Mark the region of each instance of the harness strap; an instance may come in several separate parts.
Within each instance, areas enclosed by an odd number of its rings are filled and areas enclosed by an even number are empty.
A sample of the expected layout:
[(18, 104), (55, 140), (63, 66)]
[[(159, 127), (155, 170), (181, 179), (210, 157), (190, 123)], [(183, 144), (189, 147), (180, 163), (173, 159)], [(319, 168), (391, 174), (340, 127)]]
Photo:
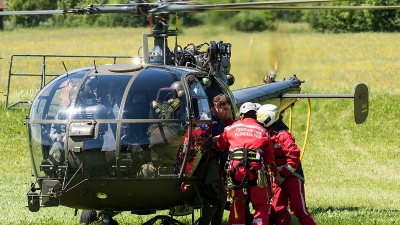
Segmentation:
[[(232, 190), (239, 190), (243, 188), (247, 188), (249, 186), (256, 186), (257, 184), (257, 171), (247, 162), (260, 162), (260, 161), (257, 157), (258, 151), (252, 149), (240, 148), (238, 149), (234, 149), (232, 153), (230, 154), (229, 159), (232, 160), (240, 160), (240, 163), (234, 167), (232, 171), (227, 174), (230, 178), (232, 182), (228, 183), (228, 187)], [(243, 180), (239, 181), (235, 179), (234, 174), (243, 166), (244, 166), (251, 172), (255, 175), (255, 179), (249, 180), (247, 174), (245, 174)]]
[[(230, 189), (234, 190), (238, 190), (242, 188), (246, 183), (250, 186), (256, 186), (257, 184), (257, 172), (250, 164), (246, 163), (245, 164), (243, 158), (240, 163), (233, 169), (232, 173), (228, 173), (231, 177), (232, 181), (232, 185)], [(255, 178), (251, 180), (248, 179), (247, 174), (245, 174), (243, 180), (241, 181), (236, 180), (234, 176), (234, 175), (240, 168), (240, 167), (244, 165), (245, 165), (251, 173), (252, 172), (255, 176)], [(229, 185), (228, 186), (229, 188)]]
[(247, 174), (245, 174), (243, 180), (240, 182), (235, 179), (233, 175), (231, 175), (232, 183), (228, 183), (227, 186), (229, 189), (234, 190), (239, 190), (243, 188), (246, 188), (247, 187), (248, 179)]
[[(244, 151), (234, 151), (236, 152), (231, 153), (231, 159), (236, 160), (240, 160), (245, 157), (245, 153), (242, 152)], [(251, 162), (254, 161), (258, 161), (256, 157), (257, 152), (251, 152), (253, 151), (246, 153), (247, 160)]]
[(243, 164), (246, 165), (247, 165), (248, 161), (247, 162), (247, 157), (248, 149), (242, 149), (243, 153)]
[(234, 149), (232, 153), (231, 151), (230, 158), (230, 159), (235, 160), (240, 160), (244, 159), (246, 163), (249, 162), (261, 161), (257, 158), (257, 150), (242, 148), (238, 148), (240, 149)]

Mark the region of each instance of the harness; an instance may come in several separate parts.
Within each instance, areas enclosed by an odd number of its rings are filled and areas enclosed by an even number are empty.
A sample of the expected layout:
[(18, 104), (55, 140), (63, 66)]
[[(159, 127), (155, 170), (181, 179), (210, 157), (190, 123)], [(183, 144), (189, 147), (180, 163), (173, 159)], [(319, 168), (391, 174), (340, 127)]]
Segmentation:
[[(233, 207), (235, 214), (235, 218), (238, 218), (236, 207), (236, 201), (241, 203), (245, 203), (248, 199), (249, 193), (249, 187), (256, 186), (256, 185), (261, 188), (268, 185), (269, 178), (269, 174), (266, 172), (264, 167), (260, 170), (255, 170), (248, 162), (256, 162), (263, 163), (263, 159), (260, 154), (262, 151), (259, 147), (257, 150), (244, 148), (240, 148), (232, 150), (228, 157), (229, 163), (227, 163), (228, 167), (226, 170), (227, 172), (227, 185), (229, 189), (236, 191), (242, 189), (246, 197), (245, 200), (239, 199), (232, 193), (233, 203)], [(234, 174), (243, 166), (255, 175), (255, 179), (249, 180), (247, 171), (245, 174), (242, 181), (235, 180)], [(232, 171), (231, 170), (232, 161), (236, 161), (240, 161), (239, 164), (234, 167)]]
[[(267, 174), (264, 169), (260, 170), (255, 170), (248, 162), (258, 162), (263, 163), (263, 159), (260, 155), (261, 149), (256, 150), (244, 148), (240, 148), (238, 149), (234, 149), (228, 157), (228, 160), (239, 161), (241, 162), (237, 165), (236, 165), (232, 171), (230, 170), (231, 166), (230, 161), (227, 170), (227, 185), (229, 189), (234, 190), (239, 190), (243, 188), (244, 193), (247, 194), (247, 188), (249, 187), (258, 185), (259, 187), (263, 187), (267, 184), (267, 180), (265, 176)], [(249, 180), (247, 174), (245, 174), (243, 180), (239, 181), (235, 179), (234, 174), (244, 165), (248, 170), (254, 174), (256, 178)]]
[[(260, 161), (260, 157), (259, 154), (257, 151), (250, 149), (240, 148), (242, 149), (236, 149), (230, 154), (229, 159), (232, 160), (244, 160), (244, 163)], [(258, 157), (257, 154), (257, 152), (258, 153)]]
[(166, 102), (162, 102), (152, 101), (151, 106), (154, 113), (159, 119), (169, 119), (173, 117), (172, 115), (179, 106), (180, 104), (181, 103), (179, 98), (175, 98), (174, 100), (170, 99), (170, 100)]
[[(155, 100), (151, 102), (151, 106), (152, 114), (153, 117), (159, 119), (171, 119), (173, 118), (173, 114), (178, 107), (179, 107), (181, 102), (179, 98), (172, 99), (170, 99), (167, 101), (163, 102), (159, 102)], [(163, 140), (164, 144), (169, 144), (167, 132), (161, 123), (156, 123), (158, 124), (153, 124), (149, 127), (148, 132), (149, 134), (153, 133), (158, 127), (158, 129)], [(172, 125), (171, 129), (175, 130), (173, 126)]]

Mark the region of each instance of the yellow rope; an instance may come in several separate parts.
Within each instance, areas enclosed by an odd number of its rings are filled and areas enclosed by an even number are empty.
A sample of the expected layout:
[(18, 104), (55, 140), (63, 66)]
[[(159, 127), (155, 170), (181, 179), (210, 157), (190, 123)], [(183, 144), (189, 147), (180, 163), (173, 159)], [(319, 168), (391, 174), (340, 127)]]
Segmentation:
[(229, 188), (229, 194), (232, 200), (234, 209), (235, 219), (238, 219), (238, 215), (236, 207), (236, 198), (234, 198), (234, 190), (230, 190)]
[(308, 138), (310, 128), (311, 114), (311, 105), (310, 98), (308, 98), (308, 114), (307, 125), (305, 138), (303, 146), (303, 150), (301, 152), (300, 159), (301, 161), (305, 152)]
[(292, 129), (292, 108), (294, 107), (290, 107), (289, 122), (289, 133), (291, 133)]
[(234, 207), (235, 219), (238, 219), (238, 214), (236, 208), (236, 202), (237, 201), (233, 200)]

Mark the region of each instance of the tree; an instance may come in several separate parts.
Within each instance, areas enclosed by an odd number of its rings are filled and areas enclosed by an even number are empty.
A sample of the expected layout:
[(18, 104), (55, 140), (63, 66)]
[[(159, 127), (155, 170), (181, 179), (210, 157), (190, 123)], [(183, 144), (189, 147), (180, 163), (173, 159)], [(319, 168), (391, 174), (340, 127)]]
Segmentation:
[[(56, 3), (55, 3), (50, 0), (13, 0), (12, 2), (11, 0), (10, 10), (17, 11), (22, 11), (43, 10), (47, 10), (56, 9), (57, 5)], [(11, 17), (11, 21), (17, 25), (21, 25), (25, 27), (30, 27), (37, 26), (42, 22), (46, 22), (48, 18), (53, 17), (50, 15), (16, 15)]]
[(232, 17), (231, 23), (231, 27), (236, 30), (246, 32), (255, 32), (267, 30), (275, 30), (275, 18), (276, 18), (273, 12), (269, 11), (243, 11), (245, 12), (241, 12), (233, 18)]
[[(321, 32), (331, 32), (335, 33), (354, 32), (396, 32), (400, 30), (400, 19), (398, 10), (357, 10), (353, 11), (347, 10), (321, 10), (319, 11), (309, 11), (304, 14), (305, 21), (307, 21), (314, 30)], [(368, 5), (372, 6), (393, 5), (399, 5), (400, 0), (367, 0), (362, 2), (353, 2), (345, 3), (347, 2), (334, 3), (328, 4), (334, 6), (364, 6)]]

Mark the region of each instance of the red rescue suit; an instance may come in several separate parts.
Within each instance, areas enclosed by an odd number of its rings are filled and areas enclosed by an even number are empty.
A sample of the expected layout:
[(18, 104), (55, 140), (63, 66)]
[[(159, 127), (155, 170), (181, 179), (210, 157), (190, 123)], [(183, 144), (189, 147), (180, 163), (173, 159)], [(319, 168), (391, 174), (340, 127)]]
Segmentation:
[[(242, 161), (233, 159), (230, 160), (231, 168), (235, 180), (242, 181), (246, 173), (249, 181), (255, 180), (257, 178), (253, 171), (263, 170), (264, 166), (262, 160), (266, 165), (272, 163), (274, 158), (273, 151), (273, 147), (269, 133), (252, 118), (244, 118), (244, 119), (236, 122), (230, 126), (226, 127), (217, 142), (216, 147), (217, 150), (229, 149), (231, 155), (235, 149), (249, 149), (250, 151), (254, 151), (258, 150), (260, 159), (259, 161), (253, 160), (248, 161), (248, 165), (239, 165)], [(269, 203), (270, 199), (269, 192), (269, 187), (265, 185), (262, 189), (256, 185), (254, 186), (250, 185), (250, 199), (253, 204), (255, 211), (253, 219), (253, 224), (259, 225), (268, 224), (268, 221), (270, 213), (270, 207)], [(247, 197), (242, 188), (239, 190), (230, 190), (230, 196), (234, 199), (230, 209), (229, 224), (245, 224), (245, 217), (246, 199)], [(249, 167), (253, 170), (252, 172)]]
[(273, 129), (271, 136), (274, 147), (275, 162), (279, 172), (278, 172), (281, 177), (285, 178), (284, 182), (280, 185), (274, 183), (273, 186), (275, 191), (272, 203), (272, 206), (274, 211), (273, 216), (276, 225), (290, 225), (290, 216), (287, 210), (289, 205), (291, 213), (297, 217), (300, 224), (305, 225), (312, 225), (316, 224), (313, 219), (306, 206), (304, 184), (304, 175), (301, 167), (300, 154), (300, 150), (296, 144), (292, 135), (285, 130), (276, 131)]

